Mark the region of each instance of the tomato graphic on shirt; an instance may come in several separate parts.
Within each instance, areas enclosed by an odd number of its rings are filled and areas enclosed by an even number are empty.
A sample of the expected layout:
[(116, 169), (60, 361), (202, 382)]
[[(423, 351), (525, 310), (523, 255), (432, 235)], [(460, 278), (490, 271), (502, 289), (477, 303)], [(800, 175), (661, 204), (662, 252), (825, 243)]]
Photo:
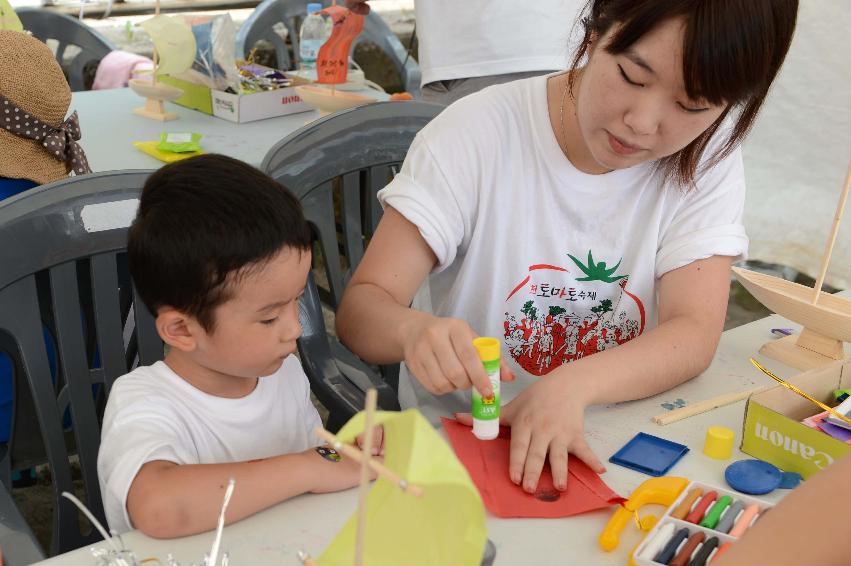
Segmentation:
[(637, 337), (644, 331), (646, 320), (644, 305), (640, 298), (628, 290), (629, 275), (617, 273), (621, 260), (609, 269), (605, 261), (596, 262), (590, 249), (585, 262), (567, 253), (573, 264), (570, 268), (547, 264), (538, 264), (530, 266), (526, 275), (507, 295), (504, 323), (504, 340), (508, 354), (525, 370), (533, 375), (541, 376), (561, 365), (618, 345)]

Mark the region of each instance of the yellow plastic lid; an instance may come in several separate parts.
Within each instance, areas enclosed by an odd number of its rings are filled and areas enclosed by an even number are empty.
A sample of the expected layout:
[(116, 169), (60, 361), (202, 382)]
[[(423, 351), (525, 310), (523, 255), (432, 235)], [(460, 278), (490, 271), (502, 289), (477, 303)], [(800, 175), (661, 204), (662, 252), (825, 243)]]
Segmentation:
[(716, 459), (724, 460), (731, 457), (734, 443), (735, 434), (733, 430), (722, 426), (712, 426), (707, 431), (704, 447), (703, 451), (706, 455)]
[(473, 346), (477, 349), (479, 356), (482, 361), (486, 361), (495, 360), (500, 358), (500, 343), (498, 339), (490, 337), (480, 337), (473, 340)]

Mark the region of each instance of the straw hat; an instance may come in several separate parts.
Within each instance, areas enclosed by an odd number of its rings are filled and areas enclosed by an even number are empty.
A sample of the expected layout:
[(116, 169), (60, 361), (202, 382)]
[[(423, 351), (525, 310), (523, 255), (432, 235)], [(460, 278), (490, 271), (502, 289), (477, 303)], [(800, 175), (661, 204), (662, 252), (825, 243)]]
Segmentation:
[[(54, 128), (62, 126), (71, 101), (71, 92), (62, 70), (50, 49), (45, 43), (24, 33), (0, 29), (0, 94), (12, 101), (22, 110)], [(40, 184), (48, 183), (68, 176), (71, 168), (67, 163), (52, 156), (39, 141), (18, 136), (0, 127), (0, 177), (29, 179)]]

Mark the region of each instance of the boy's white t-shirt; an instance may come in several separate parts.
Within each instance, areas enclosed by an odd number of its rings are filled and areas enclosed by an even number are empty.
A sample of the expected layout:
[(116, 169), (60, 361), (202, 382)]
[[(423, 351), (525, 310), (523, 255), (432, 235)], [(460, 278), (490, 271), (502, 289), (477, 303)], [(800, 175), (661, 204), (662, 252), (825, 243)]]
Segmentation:
[[(657, 324), (657, 282), (664, 274), (699, 259), (720, 255), (744, 258), (748, 242), (742, 222), (745, 188), (742, 160), (738, 149), (696, 179), (696, 187), (689, 190), (664, 182), (652, 163), (599, 175), (585, 174), (574, 167), (559, 148), (548, 114), (546, 75), (490, 87), (452, 104), (418, 134), (397, 177), (378, 194), (383, 205), (393, 207), (414, 224), (437, 257), (437, 265), (413, 304), (415, 308), (467, 321), (478, 335), (500, 337), (503, 357), (518, 375), (516, 382), (501, 384), (503, 403), (556, 367), (634, 338)], [(399, 397), (403, 407), (418, 406), (433, 423), (439, 415), (470, 410), (469, 391), (434, 397), (402, 366)], [(715, 139), (705, 155), (712, 155), (719, 141)]]
[(534, 71), (552, 71), (565, 69), (575, 46), (568, 43), (572, 36), (582, 36), (581, 29), (572, 34), (573, 27), (583, 3), (576, 0), (541, 0), (521, 5), (512, 0), (418, 0), (415, 4), (418, 40), (418, 61), (421, 69), (423, 85), (436, 81)]
[(131, 484), (143, 464), (157, 459), (182, 464), (205, 464), (239, 462), (299, 452), (322, 443), (314, 433), (314, 428), (322, 425), (319, 416), (310, 399), (309, 383), (297, 358), (290, 354), (275, 374), (260, 378), (254, 391), (245, 397), (234, 399), (213, 396), (200, 391), (180, 377), (164, 361), (138, 368), (115, 381), (110, 393), (103, 420), (101, 445), (98, 460), (98, 473), (105, 511), (110, 528), (122, 533), (133, 528), (126, 509), (126, 500)]

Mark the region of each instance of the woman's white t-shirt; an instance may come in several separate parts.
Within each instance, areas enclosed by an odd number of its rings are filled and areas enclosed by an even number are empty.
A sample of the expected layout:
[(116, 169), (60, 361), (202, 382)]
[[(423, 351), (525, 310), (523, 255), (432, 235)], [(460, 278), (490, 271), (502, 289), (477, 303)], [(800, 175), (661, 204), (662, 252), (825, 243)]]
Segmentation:
[[(558, 366), (630, 340), (657, 324), (657, 281), (666, 273), (700, 259), (720, 255), (744, 258), (748, 242), (742, 222), (745, 188), (741, 155), (738, 149), (712, 168), (700, 173), (691, 189), (663, 183), (661, 173), (650, 163), (599, 175), (586, 174), (576, 169), (562, 153), (551, 127), (547, 99), (547, 75), (491, 87), (452, 104), (418, 134), (397, 177), (378, 195), (383, 205), (393, 207), (417, 227), (439, 262), (413, 305), (438, 315), (465, 319), (478, 335), (500, 337), (503, 356), (519, 376), (515, 382), (502, 384), (502, 401), (511, 400), (518, 392)], [(400, 398), (404, 406), (419, 406), (430, 419), (455, 411), (470, 411), (469, 391), (435, 397), (425, 391), (404, 367), (400, 379)], [(706, 154), (712, 155), (720, 140), (714, 140)]]

